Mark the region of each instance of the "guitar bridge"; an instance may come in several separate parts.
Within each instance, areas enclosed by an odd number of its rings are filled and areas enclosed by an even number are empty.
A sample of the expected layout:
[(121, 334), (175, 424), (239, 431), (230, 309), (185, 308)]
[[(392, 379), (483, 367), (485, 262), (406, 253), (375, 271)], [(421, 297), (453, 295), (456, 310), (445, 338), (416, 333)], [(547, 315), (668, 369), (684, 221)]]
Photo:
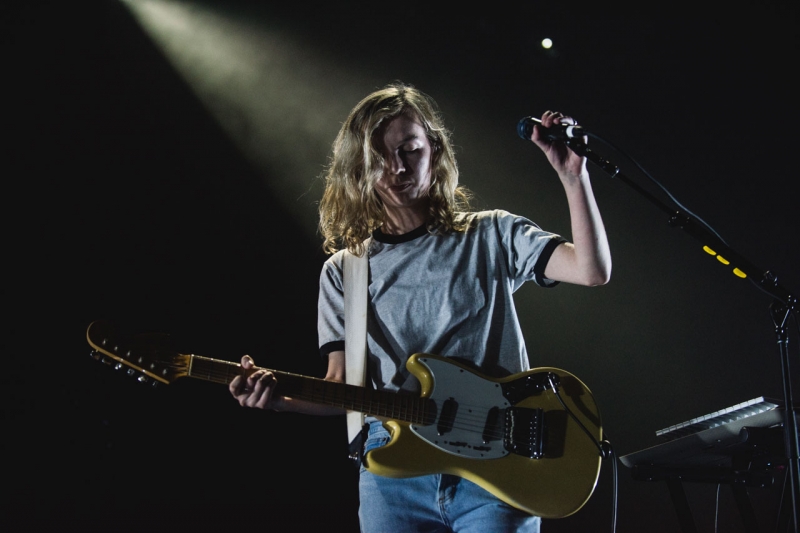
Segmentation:
[(543, 457), (545, 428), (544, 419), (544, 410), (540, 408), (531, 409), (531, 408), (511, 407), (505, 408), (505, 421), (504, 446), (506, 450), (533, 459), (537, 459)]

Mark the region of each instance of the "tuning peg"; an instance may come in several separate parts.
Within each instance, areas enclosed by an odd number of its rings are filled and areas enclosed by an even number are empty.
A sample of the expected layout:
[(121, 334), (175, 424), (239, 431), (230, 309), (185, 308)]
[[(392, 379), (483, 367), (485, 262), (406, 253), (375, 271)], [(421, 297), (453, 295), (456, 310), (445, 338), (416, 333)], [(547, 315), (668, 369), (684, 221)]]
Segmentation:
[(115, 370), (121, 370), (124, 366), (123, 364), (118, 362), (114, 367)]
[(138, 377), (138, 381), (142, 383), (148, 383), (149, 379), (146, 375), (142, 375)]
[(136, 370), (132, 368), (128, 368), (127, 373), (128, 376), (132, 376), (136, 374)]

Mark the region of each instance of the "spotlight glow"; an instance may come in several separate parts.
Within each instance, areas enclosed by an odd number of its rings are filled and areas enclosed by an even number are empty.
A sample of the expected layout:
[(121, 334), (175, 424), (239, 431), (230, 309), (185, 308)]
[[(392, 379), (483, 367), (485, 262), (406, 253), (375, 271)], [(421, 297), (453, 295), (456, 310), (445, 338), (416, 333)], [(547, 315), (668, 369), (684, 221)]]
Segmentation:
[(264, 170), (264, 182), (307, 230), (310, 238), (316, 240), (317, 205), (319, 175), (342, 118), (349, 112), (350, 104), (362, 97), (363, 87), (367, 85), (357, 71), (340, 58), (333, 61), (326, 54), (305, 44), (306, 40), (284, 28), (279, 21), (256, 21), (196, 3), (179, 0), (122, 0), (129, 10), (229, 137), (256, 167)]
[(552, 40), (548, 38), (546, 38), (541, 41), (541, 46), (546, 49), (548, 49), (552, 48), (553, 44)]

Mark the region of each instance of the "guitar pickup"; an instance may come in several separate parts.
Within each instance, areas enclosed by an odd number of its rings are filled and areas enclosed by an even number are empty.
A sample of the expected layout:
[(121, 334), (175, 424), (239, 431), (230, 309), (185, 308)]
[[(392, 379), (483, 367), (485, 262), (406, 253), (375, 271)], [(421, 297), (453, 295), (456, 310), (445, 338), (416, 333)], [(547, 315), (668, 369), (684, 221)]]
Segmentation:
[(541, 458), (544, 453), (544, 441), (545, 437), (544, 410), (540, 408), (532, 409), (528, 408), (508, 407), (505, 412), (504, 448), (510, 452), (530, 458), (535, 459)]
[(452, 431), (456, 415), (458, 411), (458, 403), (453, 397), (449, 398), (443, 403), (440, 417), (437, 424), (437, 434), (441, 436)]

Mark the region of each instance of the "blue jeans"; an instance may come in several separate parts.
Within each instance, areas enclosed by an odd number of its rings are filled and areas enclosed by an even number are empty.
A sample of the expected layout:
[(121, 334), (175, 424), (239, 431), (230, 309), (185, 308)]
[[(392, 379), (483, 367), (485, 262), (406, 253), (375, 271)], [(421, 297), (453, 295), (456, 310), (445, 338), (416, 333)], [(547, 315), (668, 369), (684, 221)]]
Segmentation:
[[(389, 478), (371, 474), (362, 466), (360, 471), (359, 488), (360, 503), (359, 518), (362, 533), (524, 533), (539, 533), (541, 522), (539, 517), (529, 515), (506, 504), (476, 484), (456, 476), (440, 474), (408, 478)], [(365, 452), (384, 445), (389, 441), (390, 435), (379, 421), (371, 421), (367, 440), (365, 444)]]

